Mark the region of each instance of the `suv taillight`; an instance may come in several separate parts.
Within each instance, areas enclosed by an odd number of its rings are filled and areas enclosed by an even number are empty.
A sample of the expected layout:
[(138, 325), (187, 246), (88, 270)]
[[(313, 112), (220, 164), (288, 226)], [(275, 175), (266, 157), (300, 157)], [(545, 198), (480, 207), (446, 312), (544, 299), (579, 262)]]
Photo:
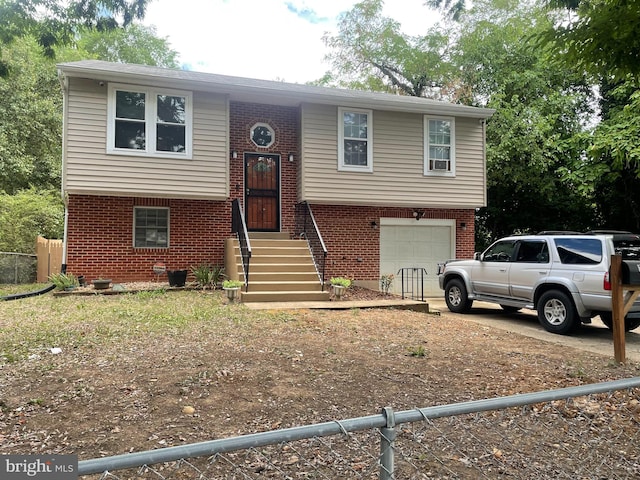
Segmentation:
[(604, 280), (603, 284), (604, 290), (610, 291), (611, 289), (611, 284), (609, 274), (609, 272), (606, 272), (604, 276)]

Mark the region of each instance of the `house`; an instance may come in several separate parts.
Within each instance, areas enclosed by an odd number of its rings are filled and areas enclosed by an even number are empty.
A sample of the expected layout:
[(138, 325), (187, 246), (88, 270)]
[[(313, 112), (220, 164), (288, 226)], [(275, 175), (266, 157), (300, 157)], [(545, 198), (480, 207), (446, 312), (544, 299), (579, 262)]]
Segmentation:
[[(185, 269), (202, 264), (227, 265), (228, 275), (246, 280), (249, 292), (258, 283), (259, 265), (275, 253), (259, 245), (266, 237), (304, 241), (303, 249), (289, 253), (289, 259), (307, 255), (313, 246), (316, 288), (323, 290), (322, 281), (334, 276), (347, 276), (366, 287), (379, 288), (380, 275), (395, 274), (404, 268), (426, 270), (421, 287), (427, 295), (440, 295), (435, 272), (438, 261), (472, 256), (474, 249), (474, 211), (486, 204), (485, 155), (485, 121), (494, 111), (420, 98), (267, 81), (153, 67), (88, 60), (58, 65), (64, 93), (63, 161), (63, 192), (66, 200), (65, 263), (67, 270), (87, 278), (108, 277), (120, 282), (155, 280), (153, 266), (160, 262), (170, 269)], [(393, 290), (402, 288), (398, 279)]]

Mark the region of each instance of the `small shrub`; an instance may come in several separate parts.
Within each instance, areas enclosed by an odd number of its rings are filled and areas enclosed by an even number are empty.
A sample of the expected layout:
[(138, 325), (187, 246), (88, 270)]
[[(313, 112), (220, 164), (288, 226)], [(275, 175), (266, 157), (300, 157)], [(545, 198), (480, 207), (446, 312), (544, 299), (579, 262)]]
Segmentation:
[(59, 273), (57, 274), (53, 274), (49, 276), (49, 280), (56, 286), (56, 289), (61, 290), (77, 286), (79, 283), (77, 278), (72, 274)]
[(393, 283), (394, 278), (394, 274), (387, 274), (381, 276), (380, 283), (381, 289), (384, 294), (388, 294)]
[(245, 283), (239, 280), (225, 280), (223, 283), (223, 288), (239, 288), (243, 286), (244, 284)]
[(414, 347), (409, 348), (409, 355), (415, 357), (425, 357), (426, 355), (426, 349), (421, 344), (420, 346)]
[(191, 273), (195, 276), (196, 285), (204, 289), (210, 288), (215, 289), (218, 284), (222, 281), (225, 276), (224, 273), (224, 268), (220, 266), (211, 266), (207, 264), (203, 264), (191, 268)]
[(342, 286), (346, 288), (350, 287), (352, 282), (350, 279), (343, 277), (332, 277), (330, 280), (331, 285), (336, 286)]

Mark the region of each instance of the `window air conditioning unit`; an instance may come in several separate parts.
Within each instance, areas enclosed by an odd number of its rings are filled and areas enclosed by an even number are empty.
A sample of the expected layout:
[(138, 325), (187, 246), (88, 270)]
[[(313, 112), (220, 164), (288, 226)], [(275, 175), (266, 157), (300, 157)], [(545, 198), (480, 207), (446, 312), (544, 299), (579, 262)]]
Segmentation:
[(440, 171), (447, 171), (448, 169), (448, 161), (439, 160), (435, 160), (433, 166), (434, 164), (433, 170)]

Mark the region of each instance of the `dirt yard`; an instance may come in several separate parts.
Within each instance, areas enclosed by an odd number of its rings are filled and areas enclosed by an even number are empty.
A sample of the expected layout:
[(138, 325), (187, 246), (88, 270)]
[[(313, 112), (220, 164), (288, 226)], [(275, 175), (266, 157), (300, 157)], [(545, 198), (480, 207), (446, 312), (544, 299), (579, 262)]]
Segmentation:
[[(279, 428), (375, 414), (387, 405), (399, 410), (563, 387), (638, 375), (637, 365), (615, 366), (610, 359), (483, 326), (445, 312), (440, 316), (409, 311), (374, 309), (275, 311), (251, 311), (240, 305), (227, 305), (221, 292), (180, 292), (145, 292), (135, 295), (40, 297), (0, 303), (0, 453), (76, 453), (83, 459), (195, 442)], [(355, 289), (349, 298), (374, 298), (377, 293)]]

